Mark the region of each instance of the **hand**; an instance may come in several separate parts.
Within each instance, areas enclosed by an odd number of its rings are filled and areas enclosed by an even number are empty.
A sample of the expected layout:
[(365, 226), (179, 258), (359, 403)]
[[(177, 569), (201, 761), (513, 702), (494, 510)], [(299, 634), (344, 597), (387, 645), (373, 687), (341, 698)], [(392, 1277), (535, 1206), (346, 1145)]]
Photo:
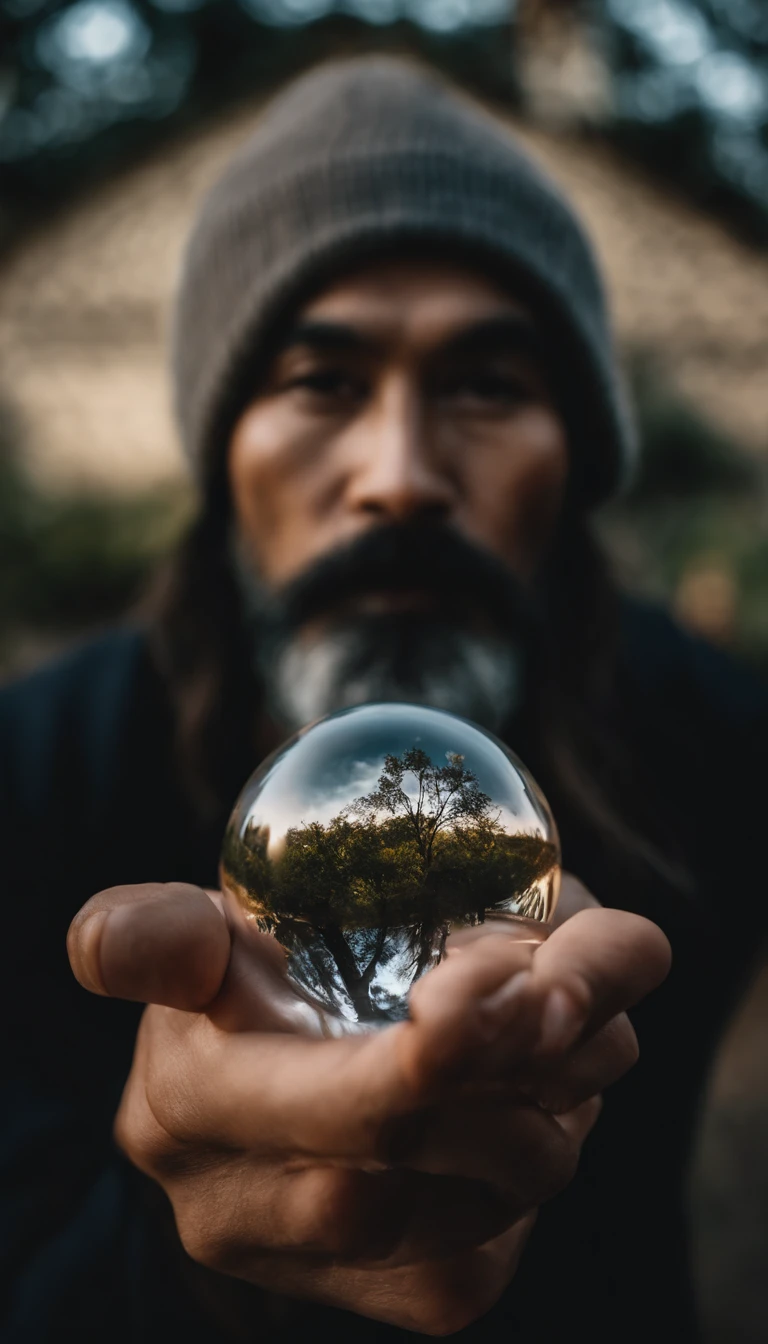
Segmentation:
[[(163, 1186), (173, 1205), (180, 1238), (190, 1256), (209, 1267), (290, 1296), (306, 1297), (427, 1334), (453, 1333), (487, 1311), (513, 1276), (538, 1206), (568, 1184), (600, 1107), (598, 1094), (636, 1061), (636, 1040), (623, 1011), (661, 982), (669, 966), (669, 948), (659, 929), (642, 918), (615, 910), (581, 909), (536, 949), (495, 933), (454, 946), (442, 964), (419, 982), (411, 995), (412, 1020), (368, 1035), (322, 1039), (321, 1022), (290, 989), (280, 948), (214, 895), (186, 885), (115, 888), (94, 897), (74, 920), (67, 942), (75, 975), (91, 991), (148, 1003), (116, 1124), (116, 1138), (132, 1161)], [(565, 901), (584, 906), (592, 899), (571, 883)]]

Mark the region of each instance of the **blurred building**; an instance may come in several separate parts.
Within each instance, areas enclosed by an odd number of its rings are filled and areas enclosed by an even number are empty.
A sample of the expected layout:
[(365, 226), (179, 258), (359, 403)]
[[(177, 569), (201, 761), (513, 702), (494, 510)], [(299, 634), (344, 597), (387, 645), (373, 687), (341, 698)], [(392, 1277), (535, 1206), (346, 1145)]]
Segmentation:
[[(244, 104), (186, 138), (180, 138), (39, 225), (7, 254), (0, 268), (0, 404), (12, 412), (28, 470), (47, 488), (81, 486), (117, 492), (134, 491), (178, 476), (182, 469), (169, 407), (166, 371), (166, 335), (169, 308), (185, 234), (201, 195), (259, 115), (258, 103)], [(768, 257), (730, 235), (725, 228), (663, 190), (615, 149), (573, 130), (516, 128), (576, 203), (596, 241), (608, 278), (624, 351), (646, 355), (664, 379), (705, 417), (756, 453), (768, 452), (765, 381), (768, 364)]]

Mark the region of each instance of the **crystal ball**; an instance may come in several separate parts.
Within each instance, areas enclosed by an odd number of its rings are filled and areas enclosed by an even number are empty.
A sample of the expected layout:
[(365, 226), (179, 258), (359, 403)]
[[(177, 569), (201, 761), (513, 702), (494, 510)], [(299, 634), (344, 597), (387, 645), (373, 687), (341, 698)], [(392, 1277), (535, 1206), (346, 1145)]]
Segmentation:
[(523, 763), (488, 731), (452, 714), (418, 705), (381, 703), (344, 710), (307, 727), (266, 759), (247, 782), (233, 810), (222, 845), (221, 887), (259, 929), (275, 936), (287, 955), (289, 975), (301, 996), (324, 1013), (363, 1029), (407, 1018), (409, 990), (417, 979), (441, 960), (449, 933), (487, 921), (519, 938), (543, 940), (556, 905), (560, 879), (560, 851), (556, 827), (546, 800)]

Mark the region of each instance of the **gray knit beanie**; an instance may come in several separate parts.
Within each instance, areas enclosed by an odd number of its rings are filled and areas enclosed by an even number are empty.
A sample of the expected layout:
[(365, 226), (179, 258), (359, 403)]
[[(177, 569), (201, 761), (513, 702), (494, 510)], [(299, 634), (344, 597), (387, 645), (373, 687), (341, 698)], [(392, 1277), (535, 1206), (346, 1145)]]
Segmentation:
[(496, 277), (514, 282), (521, 297), (528, 295), (551, 340), (572, 449), (573, 474), (586, 501), (593, 504), (613, 493), (626, 477), (636, 446), (617, 367), (601, 281), (592, 250), (569, 205), (518, 145), (505, 126), (433, 74), (398, 58), (364, 57), (323, 66), (296, 81), (267, 108), (254, 133), (208, 196), (192, 233), (183, 268), (174, 325), (174, 373), (176, 404), (184, 445), (199, 479), (207, 483), (221, 470), (227, 439), (237, 415), (255, 393), (274, 326), (301, 300), (355, 260), (400, 244), (445, 244), (476, 256)]

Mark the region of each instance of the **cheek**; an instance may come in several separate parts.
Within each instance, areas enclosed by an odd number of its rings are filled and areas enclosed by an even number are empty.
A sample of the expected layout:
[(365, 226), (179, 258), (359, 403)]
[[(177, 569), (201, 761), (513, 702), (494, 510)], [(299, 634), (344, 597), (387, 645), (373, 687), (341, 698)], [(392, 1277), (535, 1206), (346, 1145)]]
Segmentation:
[(247, 542), (264, 578), (270, 581), (280, 581), (301, 556), (302, 547), (311, 545), (314, 487), (311, 463), (317, 460), (316, 445), (310, 442), (283, 405), (266, 402), (249, 409), (236, 424), (229, 444), (228, 473), (232, 501), (240, 532)]
[(516, 418), (514, 424), (483, 452), (474, 454), (472, 460), (472, 480), (467, 482), (467, 495), (473, 502), (474, 526), (481, 540), (503, 558), (524, 578), (534, 572), (548, 546), (562, 507), (568, 471), (568, 457), (565, 430), (559, 418), (548, 408), (531, 408)]

